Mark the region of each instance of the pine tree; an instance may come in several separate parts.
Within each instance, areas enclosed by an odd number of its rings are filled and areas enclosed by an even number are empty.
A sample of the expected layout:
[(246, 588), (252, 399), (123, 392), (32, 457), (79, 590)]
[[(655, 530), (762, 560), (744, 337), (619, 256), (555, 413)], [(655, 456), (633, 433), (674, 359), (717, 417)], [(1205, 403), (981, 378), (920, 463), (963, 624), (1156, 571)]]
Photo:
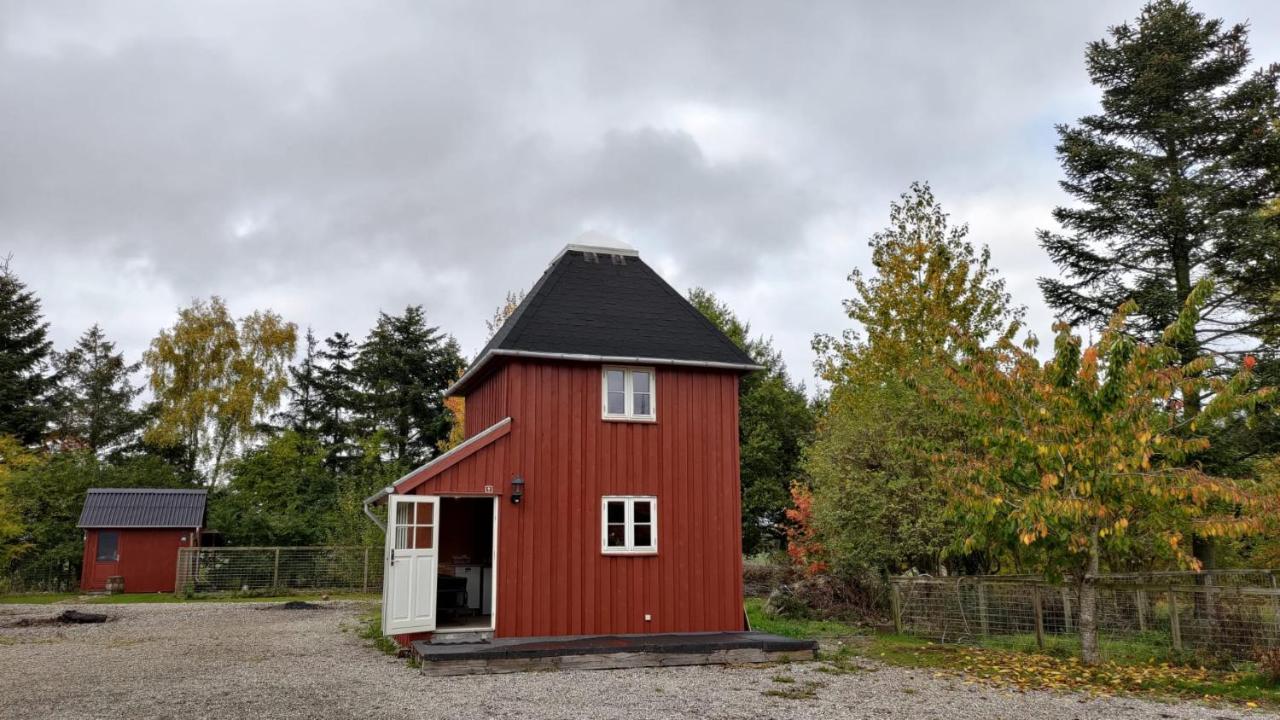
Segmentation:
[[(1179, 348), (1184, 363), (1206, 350), (1237, 361), (1245, 352), (1256, 352), (1257, 338), (1280, 323), (1280, 274), (1255, 271), (1258, 256), (1275, 254), (1280, 235), (1262, 210), (1280, 191), (1280, 134), (1277, 130), (1279, 65), (1270, 65), (1245, 76), (1250, 61), (1246, 24), (1230, 26), (1193, 11), (1185, 1), (1157, 0), (1146, 5), (1135, 23), (1112, 27), (1109, 38), (1090, 43), (1085, 57), (1092, 82), (1103, 90), (1102, 113), (1081, 118), (1077, 126), (1060, 126), (1058, 151), (1067, 177), (1061, 186), (1080, 203), (1055, 209), (1054, 216), (1068, 234), (1040, 231), (1039, 241), (1062, 270), (1062, 278), (1041, 278), (1040, 285), (1048, 302), (1070, 322), (1102, 327), (1118, 306), (1132, 298), (1140, 307), (1129, 328), (1151, 342), (1174, 321), (1199, 278), (1214, 277), (1219, 292), (1206, 305), (1196, 333)], [(1198, 407), (1199, 397), (1188, 397), (1188, 404)]]
[(288, 389), (289, 403), (287, 409), (279, 414), (279, 418), (284, 422), (286, 428), (305, 438), (312, 439), (316, 437), (321, 423), (320, 412), (320, 375), (321, 369), (318, 364), (318, 342), (312, 329), (308, 328), (306, 333), (304, 354), (300, 362), (291, 366), (289, 372), (291, 381)]
[(394, 316), (381, 313), (376, 325), (360, 348), (355, 367), (362, 386), (365, 430), (385, 432), (389, 459), (415, 465), (429, 457), (440, 442), (449, 436), (451, 416), (445, 407), (443, 393), (464, 365), (457, 342), (434, 327), (428, 326), (421, 306), (409, 306), (402, 315)]
[(41, 316), (39, 300), (14, 273), (6, 258), (0, 265), (0, 434), (14, 435), (22, 444), (29, 446), (40, 443), (47, 429), (49, 409), (45, 400), (56, 379), (47, 372), (53, 346), (48, 337), (48, 325)]
[(326, 464), (331, 468), (345, 465), (351, 458), (358, 454), (356, 418), (359, 408), (360, 395), (354, 365), (358, 352), (357, 345), (347, 333), (336, 332), (324, 340), (324, 348), (316, 354), (320, 363), (317, 369), (316, 390), (317, 436), (326, 450)]
[(118, 448), (133, 439), (144, 423), (144, 414), (133, 405), (142, 390), (142, 386), (135, 386), (131, 378), (141, 367), (141, 362), (126, 363), (122, 354), (115, 351), (115, 343), (107, 340), (102, 328), (96, 324), (84, 332), (75, 346), (69, 351), (55, 354), (54, 363), (57, 370), (58, 382), (53, 404), (55, 414), (51, 438), (64, 449), (85, 449), (96, 454)]
[[(1215, 295), (1203, 304), (1195, 329), (1176, 346), (1184, 365), (1205, 352), (1223, 360), (1217, 373), (1238, 365), (1244, 356), (1274, 357), (1280, 317), (1279, 224), (1265, 209), (1280, 192), (1280, 65), (1272, 64), (1245, 75), (1250, 62), (1246, 24), (1230, 25), (1194, 12), (1186, 2), (1155, 0), (1144, 7), (1136, 23), (1112, 27), (1109, 38), (1090, 43), (1085, 56), (1092, 82), (1103, 90), (1101, 114), (1082, 117), (1078, 126), (1060, 126), (1058, 151), (1067, 176), (1062, 186), (1080, 205), (1055, 209), (1054, 217), (1070, 234), (1039, 232), (1040, 242), (1061, 269), (1063, 277), (1039, 280), (1047, 301), (1070, 322), (1103, 327), (1116, 308), (1133, 299), (1141, 310), (1130, 317), (1127, 329), (1149, 344), (1160, 340), (1162, 329), (1175, 321), (1199, 280), (1214, 279)], [(1273, 423), (1249, 429), (1231, 428), (1232, 440), (1214, 443), (1214, 455), (1197, 459), (1217, 472), (1238, 463), (1240, 457), (1280, 441)], [(1197, 555), (1207, 568), (1213, 568), (1214, 543), (1196, 536)], [(1205, 398), (1189, 386), (1183, 401), (1189, 414), (1197, 413)]]

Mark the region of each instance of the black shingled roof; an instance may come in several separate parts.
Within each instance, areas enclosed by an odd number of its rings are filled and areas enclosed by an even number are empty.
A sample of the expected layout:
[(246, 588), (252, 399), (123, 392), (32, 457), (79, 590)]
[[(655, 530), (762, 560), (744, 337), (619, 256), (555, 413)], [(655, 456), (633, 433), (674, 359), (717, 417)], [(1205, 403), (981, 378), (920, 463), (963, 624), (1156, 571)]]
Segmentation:
[(188, 528), (203, 527), (207, 491), (192, 489), (138, 489), (94, 488), (88, 490), (78, 527), (85, 528), (142, 528), (146, 527), (169, 528)]
[(759, 366), (671, 286), (637, 256), (567, 249), (550, 265), (519, 306), (480, 353), (477, 360), (450, 392), (460, 392), (494, 355), (525, 353), (561, 354), (618, 359), (635, 358), (679, 364), (710, 364), (748, 371)]

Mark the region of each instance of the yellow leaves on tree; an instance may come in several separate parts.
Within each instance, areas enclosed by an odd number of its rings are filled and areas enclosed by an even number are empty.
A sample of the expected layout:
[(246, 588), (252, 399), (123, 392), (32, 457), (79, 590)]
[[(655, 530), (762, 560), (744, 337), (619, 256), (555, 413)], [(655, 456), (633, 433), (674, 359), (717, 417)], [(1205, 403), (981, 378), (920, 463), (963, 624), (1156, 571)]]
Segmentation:
[(218, 481), (224, 462), (239, 442), (255, 433), (255, 424), (265, 420), (272, 409), (277, 407), (288, 384), (287, 365), (296, 351), (297, 327), (272, 311), (256, 311), (235, 322), (222, 299), (215, 296), (208, 301), (198, 300), (179, 311), (178, 321), (155, 338), (142, 358), (150, 373), (149, 384), (158, 406), (158, 415), (146, 434), (147, 440), (158, 445), (181, 448), (188, 473), (194, 476), (203, 469), (210, 485)]
[(0, 435), (0, 568), (8, 568), (32, 547), (31, 542), (24, 540), (26, 529), (19, 513), (13, 489), (14, 475), (41, 462), (40, 457), (28, 450), (14, 437), (7, 435)]
[[(1126, 319), (1137, 308), (1131, 301), (1120, 309), (1095, 345), (1085, 348), (1064, 324), (1058, 326), (1053, 360), (1041, 364), (1034, 355), (1034, 342), (1019, 346), (1006, 338), (988, 349), (969, 341), (968, 358), (951, 373), (962, 392), (956, 406), (976, 431), (975, 441), (948, 459), (952, 512), (969, 533), (967, 547), (1004, 549), (1051, 576), (1070, 575), (1082, 581), (1098, 573), (1103, 556), (1122, 558), (1134, 548), (1164, 547), (1170, 559), (1194, 569), (1199, 563), (1177, 539), (1193, 532), (1206, 536), (1236, 536), (1259, 531), (1277, 497), (1272, 489), (1207, 475), (1189, 458), (1208, 447), (1208, 438), (1196, 431), (1180, 399), (1187, 392), (1211, 399), (1194, 417), (1202, 428), (1227, 416), (1247, 415), (1271, 390), (1252, 391), (1251, 368), (1246, 364), (1230, 380), (1207, 379), (1207, 361), (1182, 364), (1176, 347), (1194, 326), (1198, 309), (1210, 294), (1210, 284), (1201, 283), (1192, 294), (1179, 318), (1156, 344), (1138, 343), (1124, 331)], [(1092, 594), (1081, 591), (1081, 621), (1087, 660), (1092, 650), (1085, 617)]]

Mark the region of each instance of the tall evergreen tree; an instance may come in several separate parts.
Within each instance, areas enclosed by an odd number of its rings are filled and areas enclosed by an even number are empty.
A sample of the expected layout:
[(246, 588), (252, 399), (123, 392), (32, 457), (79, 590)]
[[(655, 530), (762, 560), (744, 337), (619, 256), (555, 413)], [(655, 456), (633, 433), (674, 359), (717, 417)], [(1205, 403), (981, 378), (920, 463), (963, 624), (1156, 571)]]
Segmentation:
[(27, 447), (41, 442), (46, 431), (50, 414), (46, 399), (55, 382), (48, 370), (53, 345), (48, 338), (48, 326), (41, 314), (39, 300), (14, 273), (6, 258), (0, 265), (0, 434), (11, 434)]
[(439, 443), (449, 436), (451, 415), (444, 406), (443, 392), (458, 375), (464, 364), (457, 341), (440, 332), (438, 327), (428, 326), (422, 306), (408, 306), (402, 315), (381, 314), (374, 328), (361, 346), (355, 367), (363, 390), (362, 409), (367, 430), (383, 432), (387, 439), (386, 451), (390, 460), (411, 464), (419, 463), (431, 455)]
[[(1256, 348), (1258, 338), (1280, 324), (1280, 274), (1262, 271), (1258, 258), (1277, 254), (1277, 223), (1260, 211), (1280, 193), (1280, 134), (1277, 130), (1279, 64), (1246, 73), (1250, 62), (1246, 24), (1228, 25), (1193, 11), (1185, 1), (1155, 0), (1144, 7), (1135, 23), (1112, 27), (1109, 38), (1090, 43), (1085, 56), (1092, 82), (1102, 89), (1102, 112), (1059, 127), (1058, 151), (1067, 177), (1061, 185), (1079, 204), (1055, 209), (1054, 217), (1068, 232), (1039, 231), (1039, 241), (1062, 270), (1062, 276), (1039, 280), (1047, 301), (1070, 322), (1102, 327), (1119, 305), (1132, 298), (1141, 308), (1129, 327), (1151, 342), (1175, 319), (1199, 278), (1214, 277), (1218, 291), (1205, 306), (1196, 334), (1178, 348), (1185, 363), (1205, 350), (1233, 360)], [(1198, 397), (1187, 397), (1190, 406), (1199, 406)]]
[(785, 538), (785, 512), (790, 502), (790, 486), (802, 473), (800, 466), (803, 448), (813, 434), (814, 418), (802, 385), (791, 382), (781, 356), (767, 337), (751, 337), (749, 324), (743, 321), (724, 303), (703, 288), (693, 288), (688, 294), (690, 302), (766, 370), (743, 376), (739, 385), (740, 411), (740, 475), (742, 498), (742, 534), (743, 552), (749, 554), (780, 548)]
[(316, 373), (316, 408), (318, 425), (317, 434), (320, 442), (326, 450), (326, 464), (332, 468), (342, 466), (358, 453), (358, 440), (357, 417), (360, 399), (358, 380), (354, 366), (359, 349), (348, 333), (336, 332), (324, 340), (324, 348), (316, 353), (319, 363)]
[(51, 438), (65, 449), (82, 448), (97, 454), (120, 447), (135, 437), (145, 421), (145, 415), (134, 404), (143, 387), (133, 384), (131, 376), (139, 370), (141, 362), (127, 364), (122, 354), (115, 351), (115, 343), (108, 340), (100, 326), (96, 324), (85, 331), (71, 350), (55, 354), (54, 364), (57, 370), (58, 382), (53, 401), (54, 417)]
[[(1087, 71), (1102, 93), (1102, 113), (1082, 118), (1077, 126), (1060, 126), (1058, 151), (1067, 177), (1061, 186), (1080, 203), (1055, 209), (1054, 216), (1068, 234), (1040, 231), (1039, 241), (1062, 270), (1062, 278), (1041, 278), (1045, 299), (1070, 322), (1103, 327), (1115, 309), (1131, 298), (1141, 309), (1129, 318), (1128, 329), (1150, 344), (1159, 340), (1163, 329), (1174, 322), (1200, 279), (1214, 279), (1215, 295), (1204, 303), (1193, 333), (1182, 338), (1176, 348), (1185, 364), (1205, 353), (1217, 356), (1222, 368), (1231, 368), (1250, 352), (1267, 360), (1277, 354), (1276, 328), (1280, 327), (1280, 222), (1265, 209), (1280, 193), (1280, 65), (1273, 64), (1249, 73), (1247, 26), (1210, 19), (1178, 0), (1155, 0), (1144, 7), (1135, 23), (1112, 27), (1109, 38), (1090, 43), (1086, 53)], [(1218, 472), (1237, 472), (1243, 459), (1280, 442), (1275, 422), (1263, 422), (1256, 428), (1230, 427), (1199, 462)], [(1207, 569), (1214, 567), (1214, 542), (1196, 537), (1197, 556)], [(1183, 400), (1189, 414), (1196, 414), (1205, 399), (1190, 384)]]
[(312, 329), (308, 328), (305, 337), (305, 347), (302, 359), (288, 369), (291, 381), (288, 388), (289, 404), (278, 416), (286, 428), (304, 437), (313, 438), (317, 436), (321, 422), (320, 391), (320, 371), (317, 340)]

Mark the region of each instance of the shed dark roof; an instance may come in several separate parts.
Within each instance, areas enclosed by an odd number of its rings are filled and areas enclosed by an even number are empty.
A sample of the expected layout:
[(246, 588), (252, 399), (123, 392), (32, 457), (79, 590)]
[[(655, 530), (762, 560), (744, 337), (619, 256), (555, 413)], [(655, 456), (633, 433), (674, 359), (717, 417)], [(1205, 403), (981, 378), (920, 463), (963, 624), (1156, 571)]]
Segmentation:
[(620, 361), (631, 359), (690, 365), (710, 365), (746, 371), (758, 368), (757, 363), (635, 254), (611, 254), (607, 248), (595, 253), (570, 246), (555, 259), (508, 320), (501, 327), (450, 393), (461, 393), (482, 367), (495, 356), (516, 355), (579, 356), (583, 359), (602, 358)]
[(93, 488), (88, 491), (78, 526), (83, 528), (178, 527), (186, 528), (203, 527), (207, 491), (191, 489), (137, 489)]

